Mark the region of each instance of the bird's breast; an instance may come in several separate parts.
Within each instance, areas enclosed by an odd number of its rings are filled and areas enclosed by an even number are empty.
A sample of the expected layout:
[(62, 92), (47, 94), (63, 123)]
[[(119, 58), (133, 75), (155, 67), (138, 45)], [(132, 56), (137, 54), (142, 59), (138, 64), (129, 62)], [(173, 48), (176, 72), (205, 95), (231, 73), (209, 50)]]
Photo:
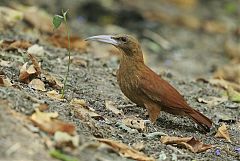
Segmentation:
[(127, 70), (119, 68), (118, 72), (117, 73), (117, 80), (121, 90), (124, 94), (127, 97), (133, 102), (141, 106), (143, 105), (142, 99), (141, 96), (141, 90), (140, 92), (139, 87), (140, 77), (138, 72), (134, 70), (128, 69)]

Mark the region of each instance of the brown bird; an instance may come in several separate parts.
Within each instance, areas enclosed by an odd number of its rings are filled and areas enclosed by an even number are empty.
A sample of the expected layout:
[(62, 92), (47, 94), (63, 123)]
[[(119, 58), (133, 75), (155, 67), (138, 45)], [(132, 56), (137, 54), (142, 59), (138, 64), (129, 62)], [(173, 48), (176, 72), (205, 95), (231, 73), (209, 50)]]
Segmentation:
[(116, 36), (109, 35), (105, 35), (93, 36), (86, 39), (87, 40), (99, 41), (113, 45), (120, 50), (122, 56), (121, 56), (119, 69), (117, 73), (117, 80), (122, 92), (133, 102), (142, 107), (145, 107), (148, 111), (149, 116), (151, 121), (155, 122), (159, 115), (161, 110), (175, 115), (187, 116), (197, 123), (204, 131), (209, 131), (212, 125), (212, 121), (201, 113), (194, 109), (190, 107), (184, 99), (182, 95), (172, 86), (168, 82), (164, 80), (144, 64), (143, 54), (138, 40), (133, 37), (128, 35), (121, 34)]

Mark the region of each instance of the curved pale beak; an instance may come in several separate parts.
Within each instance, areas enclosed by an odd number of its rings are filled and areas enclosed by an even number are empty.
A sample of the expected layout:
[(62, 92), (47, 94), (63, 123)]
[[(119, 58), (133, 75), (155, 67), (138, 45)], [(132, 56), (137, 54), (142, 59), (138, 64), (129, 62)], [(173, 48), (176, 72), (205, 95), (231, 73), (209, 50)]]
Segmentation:
[(97, 41), (110, 44), (115, 45), (115, 46), (119, 44), (118, 41), (116, 41), (113, 37), (115, 36), (109, 35), (97, 35), (99, 36), (94, 36), (86, 38), (85, 40), (88, 41)]

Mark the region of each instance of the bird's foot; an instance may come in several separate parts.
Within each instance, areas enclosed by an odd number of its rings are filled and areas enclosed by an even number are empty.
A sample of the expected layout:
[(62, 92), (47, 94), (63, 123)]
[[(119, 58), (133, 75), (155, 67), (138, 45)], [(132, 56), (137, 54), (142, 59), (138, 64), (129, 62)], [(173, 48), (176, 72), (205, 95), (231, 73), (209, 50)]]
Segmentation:
[(157, 129), (155, 127), (156, 124), (153, 123), (149, 120), (144, 120), (144, 124), (146, 125), (146, 131), (148, 132), (151, 127), (156, 133)]

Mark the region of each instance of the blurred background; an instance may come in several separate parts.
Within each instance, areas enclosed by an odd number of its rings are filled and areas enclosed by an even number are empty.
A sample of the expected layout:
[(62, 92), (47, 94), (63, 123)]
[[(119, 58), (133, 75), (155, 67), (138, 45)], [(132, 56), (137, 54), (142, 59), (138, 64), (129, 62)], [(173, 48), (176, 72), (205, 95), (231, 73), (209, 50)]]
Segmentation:
[[(52, 35), (52, 16), (56, 14), (61, 14), (62, 10), (69, 9), (68, 18), (72, 35), (77, 36), (83, 39), (89, 36), (104, 34), (128, 33), (137, 37), (141, 43), (146, 63), (154, 70), (161, 74), (165, 74), (170, 77), (174, 76), (180, 79), (192, 78), (209, 77), (221, 78), (240, 84), (240, 67), (239, 63), (240, 57), (240, 0), (173, 0), (75, 0), (19, 0), (17, 1), (1, 0), (0, 5), (5, 6), (18, 11), (23, 14), (23, 21), (19, 22), (14, 22), (6, 28), (3, 22), (0, 26), (3, 34), (7, 34), (7, 30), (13, 30), (20, 34), (32, 36), (34, 35)], [(87, 51), (94, 56), (114, 62), (118, 62), (117, 51), (110, 46), (96, 43), (92, 43), (86, 50), (79, 51), (83, 53)], [(5, 18), (0, 18), (2, 21), (12, 21)], [(2, 11), (1, 17), (7, 14)], [(81, 45), (86, 48), (87, 44), (78, 44)], [(19, 23), (24, 24), (20, 27)]]

